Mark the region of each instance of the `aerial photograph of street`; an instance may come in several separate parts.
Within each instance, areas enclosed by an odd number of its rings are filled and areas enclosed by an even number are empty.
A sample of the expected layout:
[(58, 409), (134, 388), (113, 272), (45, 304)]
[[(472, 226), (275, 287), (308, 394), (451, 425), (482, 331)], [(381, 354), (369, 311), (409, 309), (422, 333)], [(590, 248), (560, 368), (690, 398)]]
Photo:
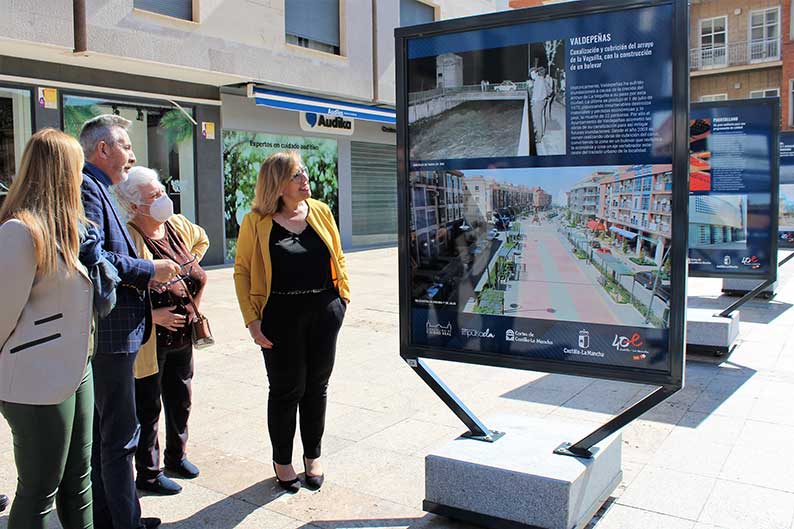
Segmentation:
[(411, 173), (411, 238), (413, 299), (416, 306), (436, 305), (461, 312), (535, 319), (584, 322), (664, 328), (668, 319), (670, 291), (668, 252), (671, 234), (672, 169), (668, 164), (631, 166), (418, 171)]
[(409, 62), (410, 76), (408, 120), (411, 160), (422, 160), (511, 156), (560, 155), (566, 154), (566, 109), (564, 40), (553, 40), (531, 44), (439, 55), (414, 59)]

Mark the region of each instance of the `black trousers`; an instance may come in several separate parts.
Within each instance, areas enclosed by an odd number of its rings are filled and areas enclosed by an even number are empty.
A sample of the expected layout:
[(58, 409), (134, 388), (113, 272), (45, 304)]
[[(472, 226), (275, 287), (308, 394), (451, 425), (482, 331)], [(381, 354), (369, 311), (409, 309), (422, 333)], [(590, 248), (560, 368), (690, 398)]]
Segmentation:
[(271, 295), (263, 312), (262, 323), (262, 332), (274, 345), (272, 349), (262, 349), (269, 382), (268, 415), (268, 428), (273, 450), (273, 459), (276, 463), (286, 465), (292, 462), (292, 450), (296, 427), (296, 415), (299, 411), (301, 438), (305, 457), (312, 459), (320, 457), (322, 436), (324, 431), (328, 384), (334, 363), (337, 337), (347, 307), (334, 289), (317, 294), (295, 295)]
[(133, 458), (139, 441), (139, 426), (136, 418), (135, 391), (133, 367), (137, 353), (121, 354), (98, 354), (92, 359), (94, 378), (95, 410), (91, 467), (94, 527), (98, 529), (139, 529), (141, 510), (133, 475)]
[(192, 343), (176, 348), (157, 347), (158, 374), (136, 380), (136, 396), (137, 414), (141, 429), (140, 439), (135, 458), (138, 479), (153, 482), (160, 474), (160, 449), (158, 437), (158, 424), (162, 407), (165, 411), (166, 441), (164, 460), (166, 466), (175, 466), (185, 458), (188, 438), (188, 423), (192, 402), (192, 381), (194, 370)]

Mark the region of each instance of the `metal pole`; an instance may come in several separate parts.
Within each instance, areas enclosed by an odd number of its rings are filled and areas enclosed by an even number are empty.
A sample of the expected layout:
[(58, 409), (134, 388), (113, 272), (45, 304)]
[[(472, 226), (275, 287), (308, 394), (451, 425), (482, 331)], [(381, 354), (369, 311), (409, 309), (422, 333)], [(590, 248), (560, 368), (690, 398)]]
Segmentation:
[[(719, 313), (716, 314), (717, 317), (729, 317), (731, 313), (754, 298), (775, 282), (775, 279), (770, 279), (763, 282), (755, 288), (743, 296), (738, 300)], [(778, 263), (778, 268), (785, 264), (794, 257), (794, 252), (792, 252)]]
[(554, 450), (554, 454), (591, 459), (596, 452), (590, 450), (593, 446), (614, 433), (641, 415), (666, 399), (679, 390), (681, 386), (662, 386), (616, 416), (608, 422), (582, 439), (574, 443), (563, 443)]
[(502, 437), (504, 433), (490, 430), (478, 419), (438, 376), (421, 358), (409, 358), (405, 361), (465, 425), (470, 431), (462, 436), (473, 439), (492, 443)]

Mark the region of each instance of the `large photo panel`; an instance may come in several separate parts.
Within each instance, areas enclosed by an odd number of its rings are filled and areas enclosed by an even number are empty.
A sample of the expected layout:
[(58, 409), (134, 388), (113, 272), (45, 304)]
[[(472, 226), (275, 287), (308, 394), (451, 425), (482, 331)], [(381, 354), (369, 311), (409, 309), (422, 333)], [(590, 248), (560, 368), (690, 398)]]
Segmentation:
[(780, 132), (779, 178), (779, 207), (778, 242), (780, 247), (794, 248), (794, 132)]
[(724, 102), (695, 103), (691, 105), (689, 142), (690, 148), (689, 249), (689, 271), (691, 276), (770, 279), (775, 277), (777, 267), (778, 215), (786, 222), (782, 209), (779, 214), (777, 204), (778, 182), (778, 128), (779, 114), (777, 97)]
[[(674, 3), (652, 2), (628, 7), (580, 2), (576, 5), (521, 11), (519, 19), (499, 26), (490, 16), (468, 18), (470, 26), (426, 31), (397, 41), (404, 54), (398, 88), (402, 120), (398, 148), (402, 155), (400, 188), (404, 218), (401, 224), (401, 320), (404, 354), (640, 381), (679, 380), (683, 345), (682, 318), (686, 247), (686, 165), (674, 160), (676, 116), (674, 103), (686, 105), (686, 86), (674, 92)], [(546, 13), (542, 21), (532, 21), (532, 13)]]

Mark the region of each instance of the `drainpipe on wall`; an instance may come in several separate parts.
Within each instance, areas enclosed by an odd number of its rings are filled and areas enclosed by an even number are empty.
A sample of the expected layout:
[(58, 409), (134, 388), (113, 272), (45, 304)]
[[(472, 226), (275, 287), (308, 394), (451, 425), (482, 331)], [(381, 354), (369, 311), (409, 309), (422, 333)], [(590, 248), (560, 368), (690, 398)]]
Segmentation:
[(372, 103), (377, 104), (379, 99), (379, 79), (378, 56), (378, 37), (377, 24), (378, 20), (377, 13), (377, 0), (371, 0), (372, 10), (372, 59), (373, 71)]
[(87, 38), (86, 5), (86, 0), (73, 0), (73, 15), (74, 37), (74, 47), (73, 52), (76, 54), (85, 54), (87, 51)]

